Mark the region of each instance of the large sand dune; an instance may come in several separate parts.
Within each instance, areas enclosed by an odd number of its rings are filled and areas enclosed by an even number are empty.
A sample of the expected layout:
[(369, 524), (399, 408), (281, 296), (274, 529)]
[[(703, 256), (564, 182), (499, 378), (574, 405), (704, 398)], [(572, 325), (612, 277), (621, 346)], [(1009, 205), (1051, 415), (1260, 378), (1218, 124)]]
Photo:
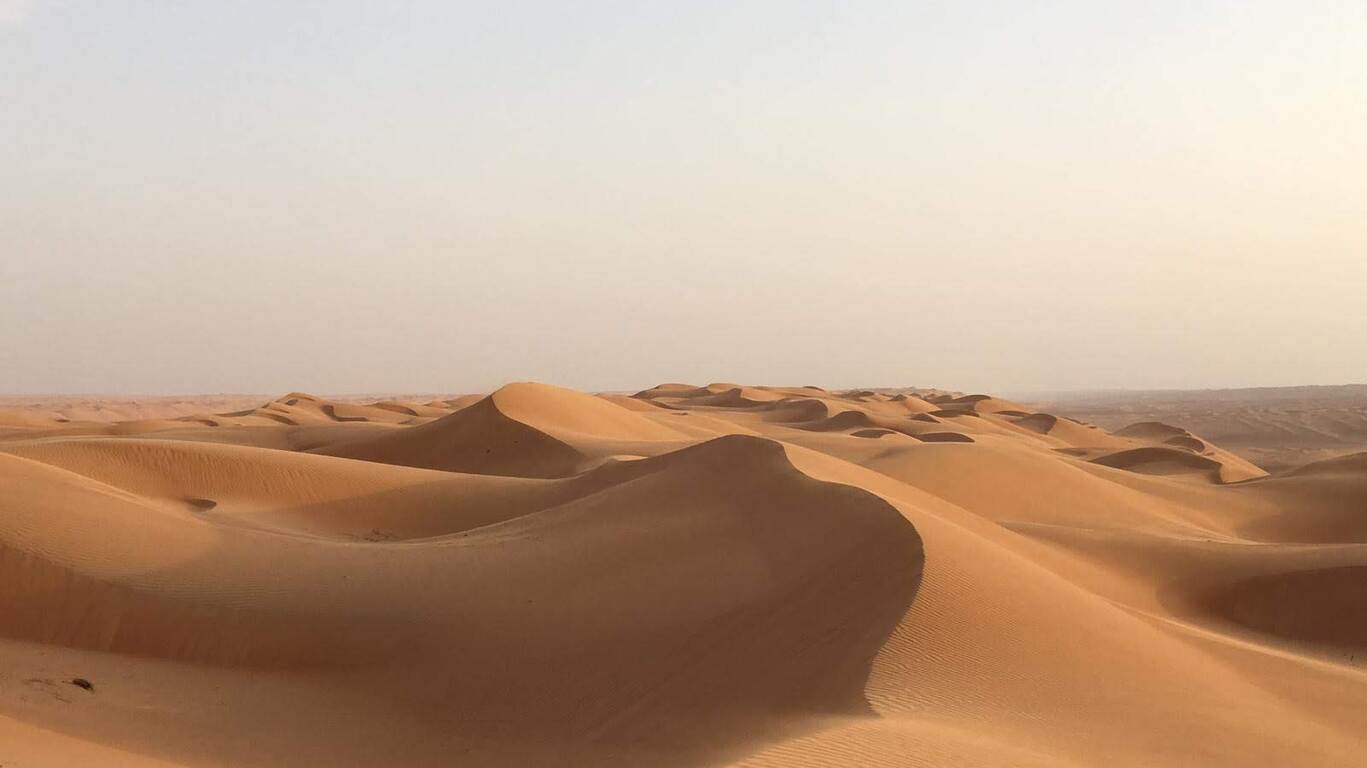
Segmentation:
[(1367, 743), (1367, 453), (1269, 474), (1177, 421), (1144, 419), (1109, 430), (985, 394), (664, 384), (633, 395), (592, 395), (539, 384), (513, 384), (483, 396), (335, 400), (295, 392), (277, 399), (100, 403), (47, 400), (0, 411), (0, 766), (706, 766), (1362, 766)]

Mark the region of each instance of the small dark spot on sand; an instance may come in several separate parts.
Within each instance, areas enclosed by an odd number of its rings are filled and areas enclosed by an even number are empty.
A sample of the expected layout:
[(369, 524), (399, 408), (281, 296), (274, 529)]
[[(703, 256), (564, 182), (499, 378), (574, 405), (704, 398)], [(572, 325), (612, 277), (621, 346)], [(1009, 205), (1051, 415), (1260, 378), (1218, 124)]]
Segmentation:
[(361, 538), (367, 541), (374, 542), (392, 541), (398, 538), (398, 536), (390, 532), (375, 528)]
[(69, 684), (70, 684), (88, 691), (93, 691), (94, 686), (90, 681), (84, 678), (78, 678), (70, 679)]
[(190, 498), (185, 501), (193, 507), (202, 511), (207, 511), (213, 509), (217, 506), (217, 502), (215, 500), (203, 498)]

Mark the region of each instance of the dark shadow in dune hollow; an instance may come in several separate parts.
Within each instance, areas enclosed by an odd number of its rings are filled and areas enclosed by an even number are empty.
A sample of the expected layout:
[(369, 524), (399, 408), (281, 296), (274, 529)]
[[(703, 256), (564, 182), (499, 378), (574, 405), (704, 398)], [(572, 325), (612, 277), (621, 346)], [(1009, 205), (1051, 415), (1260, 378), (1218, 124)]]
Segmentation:
[[(368, 703), (432, 736), (428, 744), (392, 744), (406, 765), (440, 765), (458, 753), (466, 765), (512, 766), (560, 755), (558, 765), (694, 766), (740, 757), (774, 740), (802, 735), (826, 717), (872, 715), (864, 690), (874, 658), (909, 610), (920, 586), (925, 555), (918, 531), (893, 505), (864, 489), (810, 478), (790, 464), (782, 444), (734, 434), (651, 459), (622, 463), (562, 482), (582, 486), (583, 494), (511, 520), (446, 538), (376, 544), (293, 538), (269, 596), (222, 584), (225, 594), (210, 601), (176, 589), (145, 589), (101, 583), (79, 586), (83, 577), (28, 555), (1, 564), (62, 588), (45, 594), (6, 590), (0, 634), (62, 645), (266, 672), (284, 668), (334, 687), (356, 686)], [(341, 731), (300, 736), (280, 721), (279, 732), (211, 748), (187, 732), (142, 733), (133, 724), (117, 743), (167, 757), (244, 764), (286, 760), (263, 744), (302, 743), (298, 761), (348, 765), (384, 746)], [(271, 534), (223, 528), (224, 544), (147, 578), (166, 585), (191, 584), (237, 560), (228, 538)], [(325, 606), (307, 602), (320, 583), (333, 590)], [(59, 594), (84, 594), (80, 605), (54, 605)], [(86, 635), (84, 627), (117, 626), (115, 634)], [(393, 595), (394, 604), (376, 603), (375, 595)]]

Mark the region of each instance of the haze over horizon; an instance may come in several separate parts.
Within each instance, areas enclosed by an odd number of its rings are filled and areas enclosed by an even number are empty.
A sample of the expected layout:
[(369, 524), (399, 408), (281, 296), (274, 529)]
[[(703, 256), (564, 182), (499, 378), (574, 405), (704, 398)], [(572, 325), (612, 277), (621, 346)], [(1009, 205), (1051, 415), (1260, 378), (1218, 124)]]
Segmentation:
[(1270, 1), (582, 0), (370, 0), (0, 0), (0, 768), (460, 767), (661, 768), (1225, 768), (1361, 766), (1367, 740), (1367, 3)]
[(1151, 3), (1136, 7), (1070, 1), (1029, 8), (985, 4), (769, 2), (672, 4), (410, 3), (400, 10), (365, 2), (189, 4), (0, 0), (0, 290), (0, 393), (405, 392), (486, 391), (508, 380), (539, 380), (587, 390), (630, 389), (669, 380), (858, 386), (910, 384), (979, 391), (1239, 387), (1366, 382), (1367, 290), (1367, 48), (1367, 6), (1357, 3)]

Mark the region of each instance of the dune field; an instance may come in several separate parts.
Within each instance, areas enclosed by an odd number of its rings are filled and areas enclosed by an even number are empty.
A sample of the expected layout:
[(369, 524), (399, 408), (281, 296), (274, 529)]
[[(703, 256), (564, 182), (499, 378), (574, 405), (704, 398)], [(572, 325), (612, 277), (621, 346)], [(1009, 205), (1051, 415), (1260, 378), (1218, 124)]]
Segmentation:
[(1120, 428), (1134, 422), (1156, 420), (1183, 426), (1211, 439), (1269, 471), (1282, 472), (1311, 462), (1367, 451), (1367, 385), (1277, 387), (1215, 390), (1075, 393), (1046, 396), (1044, 406), (1052, 412), (1069, 414), (1108, 428)]
[(1367, 452), (1267, 470), (1212, 441), (1201, 425), (1150, 419), (1102, 427), (994, 397), (940, 392), (666, 384), (631, 395), (600, 395), (520, 382), (485, 395), (382, 399), (230, 396), (113, 403), (12, 399), (0, 404), (0, 766), (1107, 766), (1350, 766), (1367, 764)]

